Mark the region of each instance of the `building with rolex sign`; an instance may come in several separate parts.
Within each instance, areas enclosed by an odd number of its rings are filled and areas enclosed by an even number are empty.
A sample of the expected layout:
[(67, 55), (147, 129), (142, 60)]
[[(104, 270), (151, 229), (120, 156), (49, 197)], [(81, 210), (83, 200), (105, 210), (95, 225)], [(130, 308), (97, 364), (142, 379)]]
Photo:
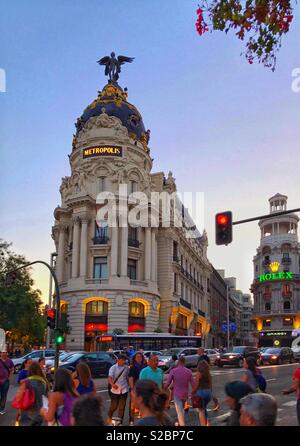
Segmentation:
[(254, 258), (254, 280), (252, 284), (252, 290), (254, 297), (254, 309), (253, 314), (256, 324), (256, 339), (260, 346), (291, 346), (296, 339), (300, 339), (300, 246), (297, 233), (299, 219), (296, 214), (277, 215), (272, 214), (287, 210), (287, 195), (277, 194), (269, 199), (270, 207), (270, 217), (259, 221), (259, 225), (261, 232), (261, 238), (260, 245)]

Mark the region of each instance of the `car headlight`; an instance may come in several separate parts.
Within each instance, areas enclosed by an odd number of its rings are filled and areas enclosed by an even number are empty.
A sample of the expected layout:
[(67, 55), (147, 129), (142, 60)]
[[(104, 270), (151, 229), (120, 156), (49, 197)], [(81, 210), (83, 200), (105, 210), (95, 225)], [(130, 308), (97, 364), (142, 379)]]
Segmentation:
[(217, 355), (217, 359), (220, 359), (220, 355)]
[(270, 358), (273, 359), (277, 359), (279, 357), (275, 355), (274, 355)]
[(233, 359), (234, 357), (235, 356), (231, 355), (230, 354), (229, 359)]

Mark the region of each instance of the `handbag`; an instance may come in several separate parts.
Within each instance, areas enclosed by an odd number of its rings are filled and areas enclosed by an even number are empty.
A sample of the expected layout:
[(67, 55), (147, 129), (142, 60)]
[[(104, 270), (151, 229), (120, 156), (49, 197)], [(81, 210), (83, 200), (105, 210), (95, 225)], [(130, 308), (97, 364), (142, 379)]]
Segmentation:
[(26, 387), (26, 388), (21, 398), (17, 398), (18, 396), (17, 394), (12, 401), (11, 406), (16, 409), (27, 410), (31, 408), (34, 405), (35, 401), (35, 393), (33, 388), (31, 387)]

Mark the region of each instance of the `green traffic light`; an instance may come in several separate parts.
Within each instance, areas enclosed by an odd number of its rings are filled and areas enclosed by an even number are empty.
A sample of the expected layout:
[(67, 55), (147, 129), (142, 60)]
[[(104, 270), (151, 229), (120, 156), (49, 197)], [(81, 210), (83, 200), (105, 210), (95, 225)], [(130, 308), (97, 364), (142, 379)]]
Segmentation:
[(64, 339), (63, 340), (63, 336), (59, 335), (56, 339), (56, 343), (59, 344), (61, 344), (62, 343)]

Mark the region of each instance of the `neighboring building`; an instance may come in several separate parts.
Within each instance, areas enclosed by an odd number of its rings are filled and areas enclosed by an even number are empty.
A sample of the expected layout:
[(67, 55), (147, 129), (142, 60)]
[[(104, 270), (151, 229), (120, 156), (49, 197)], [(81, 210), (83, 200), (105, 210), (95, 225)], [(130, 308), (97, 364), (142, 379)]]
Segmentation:
[(243, 345), (242, 338), (242, 309), (243, 295), (242, 291), (236, 289), (236, 277), (226, 277), (224, 281), (228, 284), (229, 296), (229, 302), (231, 317), (230, 321), (234, 324), (233, 326), (235, 330), (232, 333), (232, 339), (234, 345)]
[(225, 278), (220, 275), (220, 271), (215, 270), (211, 264), (212, 269), (211, 280), (211, 288), (210, 311), (211, 326), (210, 337), (210, 346), (214, 348), (223, 347), (227, 347), (227, 337), (226, 333), (222, 328), (227, 320), (227, 285), (224, 279)]
[(242, 297), (242, 312), (241, 319), (242, 343), (246, 345), (252, 345), (256, 343), (255, 339), (253, 336), (253, 332), (255, 329), (253, 322), (253, 306), (252, 299), (250, 294), (243, 294)]
[(259, 221), (261, 236), (260, 245), (253, 260), (254, 266), (254, 278), (251, 291), (254, 295), (254, 307), (253, 316), (256, 322), (256, 334), (258, 345), (267, 346), (279, 345), (286, 346), (291, 346), (300, 327), (300, 245), (298, 239), (297, 230), (299, 219), (296, 214), (290, 214), (275, 216), (273, 214), (287, 209), (287, 195), (277, 194), (269, 199), (270, 207), (270, 217)]
[[(73, 138), (72, 152), (69, 156), (71, 175), (63, 178), (60, 188), (62, 203), (54, 210), (55, 222), (52, 233), (57, 253), (56, 270), (61, 292), (61, 301), (64, 311), (68, 310), (71, 334), (67, 336), (66, 347), (71, 350), (95, 350), (97, 335), (121, 329), (125, 332), (152, 332), (158, 329), (177, 334), (195, 334), (204, 336), (204, 345), (209, 341), (206, 337), (210, 330), (209, 308), (211, 267), (207, 257), (207, 238), (205, 232), (194, 239), (188, 238), (186, 228), (162, 227), (160, 212), (158, 227), (148, 227), (148, 222), (137, 227), (127, 226), (127, 220), (118, 219), (115, 227), (106, 226), (95, 218), (104, 205), (96, 201), (100, 192), (109, 191), (116, 196), (118, 205), (124, 204), (124, 197), (119, 191), (119, 184), (127, 184), (129, 192), (143, 191), (149, 199), (144, 208), (148, 210), (151, 192), (166, 192), (170, 195), (176, 191), (176, 183), (170, 171), (167, 178), (163, 173), (151, 173), (153, 161), (148, 146), (150, 131), (145, 131), (142, 118), (136, 107), (127, 101), (127, 92), (115, 83), (109, 82), (76, 122), (76, 133)], [(125, 205), (128, 212), (133, 209), (136, 199), (130, 199)]]

